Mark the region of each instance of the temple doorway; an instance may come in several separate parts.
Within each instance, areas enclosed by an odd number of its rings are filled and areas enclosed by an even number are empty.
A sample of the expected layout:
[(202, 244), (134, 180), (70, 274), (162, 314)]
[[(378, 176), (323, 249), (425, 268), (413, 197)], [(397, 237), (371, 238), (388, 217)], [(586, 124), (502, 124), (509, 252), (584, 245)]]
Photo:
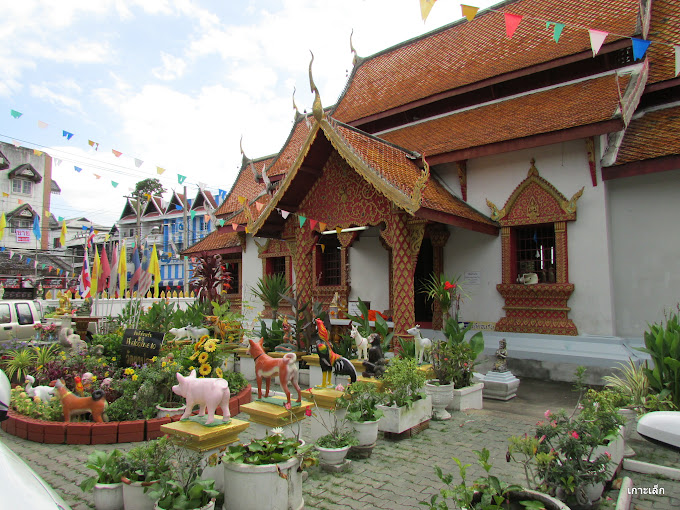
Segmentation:
[(430, 239), (425, 236), (422, 241), (416, 265), (414, 276), (414, 294), (415, 320), (422, 328), (427, 329), (432, 328), (433, 312), (432, 303), (422, 291), (424, 283), (430, 276), (434, 270), (433, 247)]

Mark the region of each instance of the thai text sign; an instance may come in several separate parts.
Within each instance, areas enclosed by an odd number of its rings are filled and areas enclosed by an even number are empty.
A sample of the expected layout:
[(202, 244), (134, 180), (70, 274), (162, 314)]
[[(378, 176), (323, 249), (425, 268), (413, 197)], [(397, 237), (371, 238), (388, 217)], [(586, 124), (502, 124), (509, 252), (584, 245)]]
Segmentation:
[(134, 365), (132, 364), (142, 365), (148, 362), (148, 360), (159, 354), (163, 339), (163, 334), (159, 332), (155, 332), (132, 329), (126, 329), (124, 333), (121, 348), (121, 354), (122, 366), (127, 367)]
[(15, 230), (16, 234), (16, 242), (30, 242), (31, 238), (30, 232), (32, 232), (28, 229), (17, 229)]

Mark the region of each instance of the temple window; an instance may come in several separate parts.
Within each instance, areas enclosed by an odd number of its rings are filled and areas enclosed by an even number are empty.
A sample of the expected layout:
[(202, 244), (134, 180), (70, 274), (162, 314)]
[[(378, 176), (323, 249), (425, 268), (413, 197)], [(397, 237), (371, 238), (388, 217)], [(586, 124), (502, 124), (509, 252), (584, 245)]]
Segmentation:
[(555, 232), (554, 224), (543, 224), (539, 225), (525, 226), (513, 228), (511, 234), (514, 238), (516, 265), (516, 275), (518, 280), (526, 274), (536, 274), (538, 278), (538, 283), (556, 283), (556, 255)]
[(265, 273), (270, 276), (276, 275), (280, 274), (286, 276), (286, 257), (267, 257), (265, 265)]
[(324, 236), (323, 249), (319, 246), (317, 248), (317, 281), (319, 286), (333, 286), (342, 284), (342, 256), (340, 243), (336, 236)]

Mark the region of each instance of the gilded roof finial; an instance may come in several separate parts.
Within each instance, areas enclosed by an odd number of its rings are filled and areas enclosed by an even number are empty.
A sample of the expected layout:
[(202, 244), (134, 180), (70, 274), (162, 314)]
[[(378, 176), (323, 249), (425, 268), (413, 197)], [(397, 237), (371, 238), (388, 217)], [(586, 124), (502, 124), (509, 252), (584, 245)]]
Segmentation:
[(296, 87), (294, 87), (294, 89), (292, 97), (293, 107), (295, 111), (295, 122), (299, 121), (302, 117), (305, 117), (299, 111), (295, 101), (295, 97)]
[(410, 198), (410, 208), (409, 212), (413, 214), (420, 208), (422, 201), (422, 194), (430, 175), (430, 167), (425, 158), (423, 153), (422, 158), (424, 168), (414, 184), (414, 188)]
[(311, 92), (315, 92), (315, 97), (312, 110), (315, 118), (317, 122), (321, 121), (323, 117), (323, 109), (321, 101), (319, 92), (313, 80), (312, 71), (312, 66), (314, 59), (313, 51), (312, 53), (310, 49), (311, 58), (309, 66), (309, 74), (310, 86)]
[(530, 168), (528, 172), (528, 176), (536, 175), (537, 176), (539, 175), (538, 171), (535, 165), (535, 160), (533, 157), (530, 162), (531, 164)]
[(359, 58), (356, 50), (353, 45), (352, 39), (353, 33), (353, 28), (350, 35), (350, 49), (352, 54), (353, 52), (353, 66), (356, 66), (357, 63)]

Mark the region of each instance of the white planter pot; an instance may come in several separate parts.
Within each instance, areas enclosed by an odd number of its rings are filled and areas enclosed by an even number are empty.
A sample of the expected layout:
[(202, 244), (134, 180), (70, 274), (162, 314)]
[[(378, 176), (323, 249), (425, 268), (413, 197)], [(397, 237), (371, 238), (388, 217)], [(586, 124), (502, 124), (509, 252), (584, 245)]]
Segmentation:
[(123, 498), (123, 484), (119, 482), (120, 483), (108, 484), (95, 484), (93, 491), (93, 497), (96, 510), (122, 510), (124, 505)]
[(265, 465), (250, 465), (238, 463), (224, 462), (224, 510), (238, 509), (243, 510), (259, 510), (263, 509), (278, 510), (299, 510), (304, 508), (304, 500), (302, 496), (302, 473), (297, 470), (301, 462), (299, 458), (295, 457), (282, 463)]
[(609, 480), (613, 479), (614, 475), (624, 456), (625, 446), (625, 442), (623, 437), (624, 429), (623, 425), (620, 429), (618, 437), (605, 446), (597, 446), (593, 451), (591, 458), (592, 460), (605, 453), (609, 453), (611, 459), (607, 469)]
[(483, 409), (483, 393), (484, 383), (481, 382), (467, 387), (453, 389), (453, 397), (450, 405), (446, 406), (448, 411), (461, 411), (467, 409)]
[(186, 408), (186, 405), (182, 405), (179, 407), (165, 407), (160, 405), (156, 405), (157, 413), (157, 418), (170, 417), (183, 414)]
[(317, 446), (315, 447), (319, 452), (319, 463), (327, 465), (339, 465), (343, 463), (345, 459), (350, 448), (350, 446), (346, 446), (341, 448), (328, 448)]
[(378, 433), (379, 420), (371, 421), (359, 422), (351, 421), (350, 424), (354, 428), (355, 434), (358, 440), (358, 446), (368, 446), (372, 445), (377, 441)]
[(451, 414), (446, 409), (451, 403), (453, 396), (454, 385), (453, 383), (441, 385), (435, 380), (426, 381), (425, 389), (426, 393), (432, 398), (432, 407), (433, 411), (432, 418), (434, 420), (447, 420), (451, 418)]
[[(192, 510), (214, 510), (215, 508), (215, 499), (213, 498), (209, 503), (202, 507)], [(166, 510), (159, 506), (158, 502), (157, 501), (154, 505), (154, 510)]]
[(123, 478), (123, 492), (124, 506), (125, 510), (153, 510), (155, 502), (149, 497), (148, 492), (144, 492), (145, 487), (158, 483), (154, 481), (150, 482), (130, 482)]
[(390, 407), (382, 405), (376, 406), (384, 412), (383, 416), (379, 421), (379, 430), (384, 432), (401, 433), (420, 424), (430, 419), (432, 415), (432, 404), (431, 397), (427, 396), (426, 398), (416, 401), (410, 408), (394, 406)]

